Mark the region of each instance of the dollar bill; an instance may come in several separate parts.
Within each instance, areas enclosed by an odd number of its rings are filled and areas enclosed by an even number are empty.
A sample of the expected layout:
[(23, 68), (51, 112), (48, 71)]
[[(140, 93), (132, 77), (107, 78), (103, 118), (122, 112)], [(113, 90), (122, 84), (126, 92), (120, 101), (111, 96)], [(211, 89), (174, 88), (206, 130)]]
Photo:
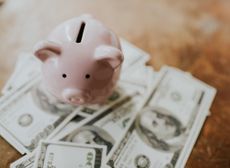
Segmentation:
[(86, 145), (70, 143), (60, 142), (42, 141), (39, 146), (34, 165), (34, 168), (52, 167), (59, 168), (67, 167), (70, 168), (104, 168), (104, 164), (106, 148), (105, 146), (93, 145)]
[(200, 130), (203, 123), (207, 115), (215, 94), (215, 89), (176, 69), (168, 67), (165, 67), (161, 70), (165, 72), (158, 86), (153, 89), (152, 95), (151, 95), (145, 108), (139, 112), (123, 139), (107, 163), (110, 167), (123, 168), (151, 168), (155, 167), (159, 168), (164, 167), (184, 167), (184, 165)]

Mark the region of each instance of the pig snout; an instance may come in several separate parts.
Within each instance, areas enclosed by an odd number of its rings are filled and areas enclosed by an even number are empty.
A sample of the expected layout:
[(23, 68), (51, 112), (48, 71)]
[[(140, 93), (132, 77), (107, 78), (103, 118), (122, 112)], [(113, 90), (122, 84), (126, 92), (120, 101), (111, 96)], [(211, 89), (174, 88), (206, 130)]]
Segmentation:
[(83, 104), (88, 101), (90, 97), (88, 92), (77, 89), (64, 89), (63, 94), (62, 92), (62, 97), (65, 99), (63, 100), (69, 103), (78, 105)]

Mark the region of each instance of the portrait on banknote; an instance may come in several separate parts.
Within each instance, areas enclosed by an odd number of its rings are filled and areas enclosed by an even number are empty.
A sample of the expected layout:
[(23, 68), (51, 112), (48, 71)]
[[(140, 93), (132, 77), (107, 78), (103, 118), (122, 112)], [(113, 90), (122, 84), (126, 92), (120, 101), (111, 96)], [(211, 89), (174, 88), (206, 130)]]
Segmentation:
[(184, 138), (183, 132), (184, 134), (185, 129), (179, 120), (169, 112), (166, 109), (157, 107), (148, 107), (143, 110), (138, 116), (135, 123), (137, 132), (140, 137), (145, 143), (153, 148), (158, 150), (169, 151), (175, 151), (177, 150), (182, 146), (177, 144), (183, 144), (182, 141), (184, 140), (183, 136)]
[(115, 140), (104, 130), (96, 126), (85, 126), (78, 129), (77, 129), (70, 134), (65, 138), (65, 141), (70, 142), (85, 144), (94, 144), (103, 145), (107, 146), (107, 152), (109, 152), (111, 148), (112, 148), (115, 142)]

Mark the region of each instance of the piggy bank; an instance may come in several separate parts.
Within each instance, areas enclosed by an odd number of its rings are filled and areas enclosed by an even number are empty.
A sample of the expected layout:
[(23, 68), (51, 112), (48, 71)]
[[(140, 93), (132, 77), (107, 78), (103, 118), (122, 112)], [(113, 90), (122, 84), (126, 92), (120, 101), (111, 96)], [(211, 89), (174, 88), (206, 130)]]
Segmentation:
[(47, 90), (59, 100), (68, 103), (76, 105), (102, 103), (110, 96), (114, 88), (119, 77), (122, 62), (124, 57), (121, 48), (119, 40), (116, 35), (112, 31), (99, 21), (89, 15), (82, 15), (82, 16), (71, 19), (57, 26), (50, 34), (46, 40), (42, 41), (35, 45), (34, 52), (35, 56), (40, 59), (43, 63), (42, 69), (43, 83)]

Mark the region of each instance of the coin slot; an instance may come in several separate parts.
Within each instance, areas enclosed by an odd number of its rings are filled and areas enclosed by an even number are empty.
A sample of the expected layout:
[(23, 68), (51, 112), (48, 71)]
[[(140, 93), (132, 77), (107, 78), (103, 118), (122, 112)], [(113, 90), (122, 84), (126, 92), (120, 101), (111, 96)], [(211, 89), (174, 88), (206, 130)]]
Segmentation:
[(85, 27), (85, 22), (82, 22), (80, 28), (80, 29), (77, 36), (76, 41), (76, 43), (81, 43), (84, 31)]

